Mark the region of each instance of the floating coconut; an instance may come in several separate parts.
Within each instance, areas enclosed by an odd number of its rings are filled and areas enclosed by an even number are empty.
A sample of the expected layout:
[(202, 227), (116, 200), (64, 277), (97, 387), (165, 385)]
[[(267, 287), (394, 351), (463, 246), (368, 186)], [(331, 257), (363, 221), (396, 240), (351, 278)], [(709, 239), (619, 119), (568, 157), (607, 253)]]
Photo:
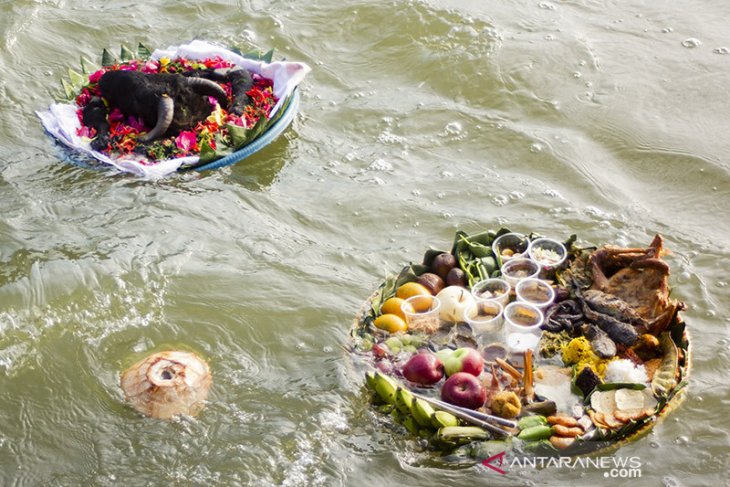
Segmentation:
[(129, 403), (140, 412), (153, 418), (168, 419), (178, 415), (194, 416), (201, 410), (207, 397), (212, 379), (207, 363), (194, 353), (178, 351), (165, 351), (153, 354), (138, 362), (123, 372), (121, 378), (121, 386)]

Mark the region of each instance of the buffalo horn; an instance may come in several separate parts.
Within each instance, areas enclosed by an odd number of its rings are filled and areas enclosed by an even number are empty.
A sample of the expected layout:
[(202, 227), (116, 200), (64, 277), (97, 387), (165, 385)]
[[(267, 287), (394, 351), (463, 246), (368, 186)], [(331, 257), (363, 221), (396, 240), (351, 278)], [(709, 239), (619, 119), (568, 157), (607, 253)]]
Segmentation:
[(139, 140), (143, 142), (147, 142), (155, 139), (163, 135), (168, 129), (172, 121), (174, 112), (174, 104), (173, 99), (166, 95), (163, 95), (160, 100), (158, 105), (157, 122), (153, 129), (143, 136), (139, 137)]
[(186, 78), (189, 85), (197, 94), (205, 96), (213, 96), (219, 103), (223, 107), (227, 106), (227, 95), (224, 89), (220, 85), (213, 81), (204, 78), (190, 77), (191, 78)]

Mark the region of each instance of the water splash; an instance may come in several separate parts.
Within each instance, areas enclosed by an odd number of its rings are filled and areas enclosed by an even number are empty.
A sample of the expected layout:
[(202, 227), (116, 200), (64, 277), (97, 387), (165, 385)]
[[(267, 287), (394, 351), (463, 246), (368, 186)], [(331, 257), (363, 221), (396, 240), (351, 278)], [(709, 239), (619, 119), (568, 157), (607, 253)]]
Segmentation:
[(682, 41), (682, 46), (686, 48), (695, 48), (699, 47), (703, 44), (702, 43), (699, 39), (695, 38), (689, 38)]

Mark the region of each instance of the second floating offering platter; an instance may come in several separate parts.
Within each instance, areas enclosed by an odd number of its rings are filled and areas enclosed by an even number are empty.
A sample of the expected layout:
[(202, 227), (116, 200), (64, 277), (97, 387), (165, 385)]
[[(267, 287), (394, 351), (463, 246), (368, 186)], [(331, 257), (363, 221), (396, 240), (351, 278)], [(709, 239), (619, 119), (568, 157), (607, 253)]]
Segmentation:
[(671, 298), (662, 236), (657, 235), (647, 248), (578, 247), (574, 235), (565, 242), (503, 229), (470, 235), (458, 231), (450, 251), (427, 250), (421, 263), (407, 266), (398, 274), (388, 277), (360, 310), (351, 332), (353, 352), (367, 363), (366, 381), (379, 408), (411, 434), (428, 439), (432, 450), (479, 457), (491, 452), (508, 450), (521, 455), (552, 454), (575, 455), (611, 449), (641, 436), (683, 399), (689, 371), (689, 338), (680, 314), (685, 304)]

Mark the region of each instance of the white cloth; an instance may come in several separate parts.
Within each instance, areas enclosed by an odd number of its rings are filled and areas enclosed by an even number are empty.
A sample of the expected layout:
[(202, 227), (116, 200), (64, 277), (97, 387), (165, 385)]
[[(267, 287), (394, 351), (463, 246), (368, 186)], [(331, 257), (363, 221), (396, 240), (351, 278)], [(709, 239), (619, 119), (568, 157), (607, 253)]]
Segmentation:
[[(195, 156), (164, 160), (152, 164), (136, 159), (132, 156), (121, 158), (111, 158), (90, 148), (90, 139), (76, 135), (81, 126), (77, 114), (78, 106), (74, 103), (54, 103), (46, 111), (36, 112), (46, 130), (59, 141), (72, 149), (125, 172), (152, 179), (159, 178), (176, 171), (182, 164), (196, 164), (199, 158)], [(307, 64), (296, 62), (278, 62), (268, 63), (247, 59), (225, 48), (203, 41), (195, 40), (188, 44), (164, 49), (157, 49), (152, 54), (153, 60), (165, 57), (172, 59), (182, 57), (198, 60), (217, 56), (273, 81), (274, 94), (279, 100), (270, 114), (271, 117), (279, 110), (284, 101), (311, 70)]]

